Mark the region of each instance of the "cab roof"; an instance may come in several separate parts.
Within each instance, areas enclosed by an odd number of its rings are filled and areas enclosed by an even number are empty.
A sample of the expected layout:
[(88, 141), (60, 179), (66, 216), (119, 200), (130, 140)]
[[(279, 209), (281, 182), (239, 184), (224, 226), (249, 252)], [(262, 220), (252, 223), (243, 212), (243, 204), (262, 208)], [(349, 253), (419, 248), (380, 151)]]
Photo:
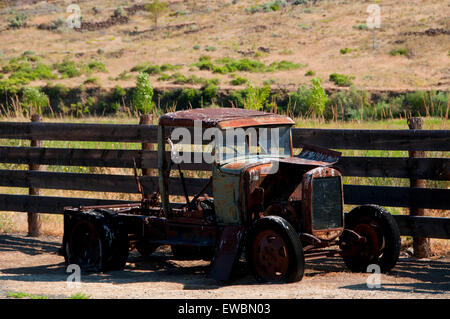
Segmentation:
[(218, 127), (222, 129), (242, 127), (252, 126), (279, 125), (293, 125), (295, 123), (290, 117), (273, 113), (237, 108), (198, 108), (196, 109), (192, 109), (168, 113), (160, 117), (159, 121), (159, 125), (170, 126), (193, 127), (195, 121), (201, 121), (202, 127), (206, 128), (211, 127)]

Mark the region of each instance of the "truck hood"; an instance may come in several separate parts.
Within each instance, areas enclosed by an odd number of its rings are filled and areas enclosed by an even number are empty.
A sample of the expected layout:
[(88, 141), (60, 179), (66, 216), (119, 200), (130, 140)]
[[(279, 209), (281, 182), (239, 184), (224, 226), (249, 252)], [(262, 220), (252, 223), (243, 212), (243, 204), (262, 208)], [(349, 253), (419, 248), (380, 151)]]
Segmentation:
[(332, 150), (324, 149), (314, 146), (308, 145), (304, 145), (301, 153), (295, 157), (288, 157), (284, 158), (280, 157), (272, 157), (257, 155), (251, 156), (226, 163), (220, 166), (220, 170), (227, 173), (238, 174), (242, 171), (252, 167), (273, 162), (279, 162), (280, 164), (302, 166), (306, 169), (310, 169), (316, 167), (327, 166), (331, 166), (339, 161), (341, 153)]

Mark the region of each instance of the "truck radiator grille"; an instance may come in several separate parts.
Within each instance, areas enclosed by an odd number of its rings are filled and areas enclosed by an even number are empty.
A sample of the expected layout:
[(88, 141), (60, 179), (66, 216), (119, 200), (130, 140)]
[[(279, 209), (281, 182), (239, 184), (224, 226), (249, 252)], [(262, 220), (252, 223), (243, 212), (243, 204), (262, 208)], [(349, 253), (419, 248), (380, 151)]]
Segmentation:
[(319, 230), (333, 228), (339, 228), (343, 226), (342, 213), (342, 206), (341, 183), (340, 177), (336, 176), (337, 177), (313, 178), (313, 185), (312, 206), (312, 224), (314, 230)]

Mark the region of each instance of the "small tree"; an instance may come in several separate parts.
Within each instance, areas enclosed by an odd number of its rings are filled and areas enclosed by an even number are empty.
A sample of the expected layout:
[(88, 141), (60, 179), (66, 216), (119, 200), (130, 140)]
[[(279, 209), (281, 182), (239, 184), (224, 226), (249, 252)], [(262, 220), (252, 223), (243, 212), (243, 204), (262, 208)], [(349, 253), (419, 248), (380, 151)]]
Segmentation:
[(149, 74), (142, 72), (137, 75), (137, 85), (133, 91), (133, 95), (132, 99), (134, 107), (142, 113), (149, 113), (153, 108), (154, 104), (152, 100), (153, 96), (153, 89), (151, 85), (149, 79)]
[(309, 106), (315, 113), (316, 114), (320, 116), (323, 114), (327, 100), (327, 95), (321, 85), (321, 82), (319, 78), (313, 78), (312, 80), (311, 93), (308, 98), (307, 103)]
[(22, 92), (22, 99), (21, 104), (28, 110), (35, 110), (33, 111), (41, 115), (49, 105), (49, 100), (48, 96), (44, 93), (40, 91), (40, 89), (32, 87), (25, 87)]
[(268, 99), (270, 95), (270, 86), (266, 86), (261, 88), (255, 88), (250, 84), (249, 83), (246, 89), (245, 88), (245, 93), (244, 108), (254, 110), (262, 110), (267, 103), (268, 103)]
[(158, 18), (168, 11), (168, 6), (167, 2), (162, 2), (158, 0), (155, 0), (145, 5), (145, 11), (150, 12), (150, 16), (153, 18), (155, 26), (157, 26), (157, 24)]

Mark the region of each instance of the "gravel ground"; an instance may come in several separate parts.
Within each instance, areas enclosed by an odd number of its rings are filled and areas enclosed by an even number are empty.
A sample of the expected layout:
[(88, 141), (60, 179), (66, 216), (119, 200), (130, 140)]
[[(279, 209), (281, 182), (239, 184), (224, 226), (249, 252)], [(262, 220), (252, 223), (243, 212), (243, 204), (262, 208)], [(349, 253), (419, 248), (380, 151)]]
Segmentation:
[(66, 270), (63, 257), (58, 255), (58, 249), (61, 245), (61, 237), (48, 237), (32, 238), (17, 234), (0, 234), (0, 298), (8, 298), (9, 293), (25, 293), (35, 296), (45, 296), (49, 298), (67, 298), (76, 293), (82, 293), (91, 298), (131, 298), (140, 299), (155, 298), (159, 299), (170, 298), (180, 299), (197, 298), (209, 299), (213, 298), (236, 299), (263, 298), (267, 299), (280, 298), (296, 299), (305, 298), (337, 298), (341, 299), (356, 298), (368, 299), (373, 298), (409, 298), (420, 299), (431, 298), (450, 299), (450, 256), (416, 260), (403, 253), (397, 265), (391, 273), (381, 275), (381, 288), (368, 288), (367, 283), (370, 274), (357, 274), (348, 272), (340, 258), (329, 258), (307, 262), (307, 269), (301, 282), (290, 284), (258, 284), (247, 272), (244, 263), (240, 263), (231, 284), (224, 285), (206, 277), (209, 262), (201, 261), (188, 261), (174, 260), (169, 250), (160, 249), (154, 256), (144, 258), (131, 251), (128, 262), (124, 270), (98, 274), (81, 274), (81, 287), (68, 287)]

